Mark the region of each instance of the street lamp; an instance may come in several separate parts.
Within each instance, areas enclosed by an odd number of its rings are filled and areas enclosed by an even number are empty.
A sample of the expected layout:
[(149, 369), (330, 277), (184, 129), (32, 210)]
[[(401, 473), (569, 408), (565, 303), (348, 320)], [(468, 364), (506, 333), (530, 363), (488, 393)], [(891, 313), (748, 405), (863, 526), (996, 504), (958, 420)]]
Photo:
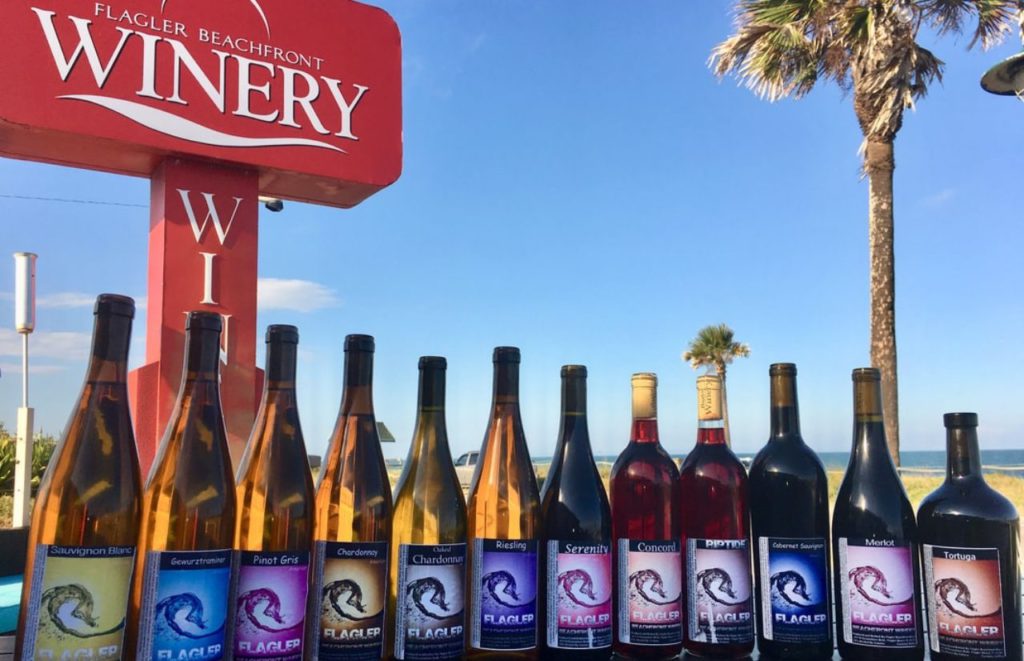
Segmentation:
[(14, 527), (22, 527), (28, 525), (30, 516), (34, 410), (29, 407), (29, 365), (28, 340), (35, 327), (36, 271), (37, 255), (33, 253), (19, 252), (14, 254), (15, 264), (15, 329), (22, 337), (22, 404), (17, 413), (17, 429), (14, 504), (12, 522)]
[[(1016, 96), (1024, 102), (1024, 50), (1022, 52), (1012, 56), (988, 70), (981, 79), (981, 86), (988, 92), (999, 95)], [(1022, 41), (1024, 41), (1024, 8), (1018, 14), (1019, 31)]]

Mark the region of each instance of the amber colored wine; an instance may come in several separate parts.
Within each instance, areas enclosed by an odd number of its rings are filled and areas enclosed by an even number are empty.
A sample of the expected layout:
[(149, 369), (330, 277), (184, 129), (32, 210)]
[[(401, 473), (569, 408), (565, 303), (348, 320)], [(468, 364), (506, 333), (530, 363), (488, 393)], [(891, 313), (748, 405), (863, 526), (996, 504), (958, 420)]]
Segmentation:
[(850, 461), (837, 495), (833, 515), (833, 549), (836, 631), (840, 655), (847, 660), (920, 660), (923, 656), (920, 590), (920, 559), (918, 553), (918, 533), (913, 510), (888, 450), (883, 420), (880, 374), (876, 368), (862, 368), (853, 371), (854, 395), (854, 433)]
[(234, 623), (234, 661), (254, 661), (271, 658), (277, 661), (302, 661), (313, 527), (313, 485), (296, 400), (296, 362), (299, 336), (295, 326), (273, 325), (266, 332), (267, 352), (263, 394), (256, 420), (237, 473), (236, 496), (239, 512), (235, 534)]
[(978, 416), (974, 413), (948, 413), (943, 417), (947, 433), (947, 473), (945, 482), (922, 502), (918, 514), (931, 654), (932, 661), (951, 661), (982, 658), (1021, 660), (1022, 654), (1018, 513), (1010, 501), (986, 484), (983, 474), (977, 434)]
[(63, 436), (43, 476), (33, 510), (15, 659), (99, 658), (105, 653), (109, 659), (121, 657), (125, 623), (141, 510), (140, 471), (127, 398), (127, 361), (135, 304), (129, 297), (104, 294), (96, 299), (92, 347), (85, 382)]
[(537, 601), (541, 596), (538, 586), (538, 541), (540, 534), (540, 506), (537, 484), (522, 425), (519, 400), (519, 349), (511, 347), (499, 347), (494, 350), (494, 386), (491, 413), (467, 503), (469, 552), (467, 566), (468, 628), (466, 657), (472, 659), (536, 659), (538, 654), (538, 635), (542, 630), (538, 622)]
[(683, 625), (684, 647), (692, 654), (722, 658), (741, 658), (750, 653), (754, 644), (753, 603), (747, 503), (747, 476), (744, 467), (726, 443), (722, 413), (722, 383), (718, 376), (706, 375), (698, 378), (698, 431), (696, 445), (683, 462), (680, 475), (680, 489), (683, 565), (686, 576)]
[(236, 515), (235, 492), (220, 397), (219, 372), (222, 319), (217, 313), (189, 312), (186, 324), (184, 374), (177, 401), (150, 473), (143, 500), (142, 520), (127, 639), (135, 653), (133, 659), (152, 661), (182, 658), (215, 658), (226, 651), (228, 618), (232, 610), (229, 594)]
[(345, 340), (344, 386), (340, 410), (317, 486), (316, 497), (314, 602), (310, 617), (308, 643), (321, 661), (343, 660), (348, 661), (376, 660), (383, 656), (387, 589), (388, 546), (392, 528), (392, 497), (375, 418), (372, 395), (374, 339), (367, 335), (348, 335)]

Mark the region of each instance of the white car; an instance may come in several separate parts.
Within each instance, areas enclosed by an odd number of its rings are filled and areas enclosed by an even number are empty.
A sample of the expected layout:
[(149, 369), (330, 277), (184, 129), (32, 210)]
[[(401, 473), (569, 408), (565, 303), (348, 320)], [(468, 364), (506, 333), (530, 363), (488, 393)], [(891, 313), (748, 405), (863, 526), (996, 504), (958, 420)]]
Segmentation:
[(465, 491), (470, 486), (479, 456), (479, 451), (472, 451), (463, 454), (456, 459), (454, 463), (455, 468), (460, 484)]

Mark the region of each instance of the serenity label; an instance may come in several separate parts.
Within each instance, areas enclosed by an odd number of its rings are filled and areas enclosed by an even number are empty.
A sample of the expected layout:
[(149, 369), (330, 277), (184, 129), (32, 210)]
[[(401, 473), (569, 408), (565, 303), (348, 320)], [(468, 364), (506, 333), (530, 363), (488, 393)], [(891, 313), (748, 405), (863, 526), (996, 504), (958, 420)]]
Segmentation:
[(479, 649), (494, 650), (521, 650), (534, 648), (537, 644), (537, 601), (538, 542), (534, 540), (509, 540), (475, 539), (473, 545), (473, 571), (469, 589), (479, 590), (479, 597), (474, 599), (470, 622), (472, 646)]
[(618, 576), (618, 637), (621, 642), (634, 645), (653, 646), (678, 645), (682, 639), (681, 616), (682, 571), (679, 541), (654, 541), (619, 539), (617, 550)]
[(396, 659), (412, 661), (435, 661), (461, 658), (464, 651), (465, 637), (464, 585), (465, 578), (466, 544), (452, 544), (448, 545), (400, 545), (399, 556), (394, 654)]
[(1006, 655), (1004, 618), (998, 548), (961, 548), (924, 545), (924, 573), (931, 648), (934, 652), (967, 658), (1002, 658)]
[(689, 539), (687, 544), (688, 628), (689, 639), (698, 642), (717, 644), (746, 644), (754, 638), (753, 606), (749, 546), (747, 539)]
[(813, 644), (826, 642), (830, 638), (828, 577), (827, 564), (827, 541), (823, 538), (794, 538), (762, 537), (758, 541), (761, 601), (759, 605), (765, 639), (782, 643)]
[(612, 642), (612, 596), (611, 549), (608, 543), (571, 542), (552, 540), (547, 542), (547, 643), (550, 648), (589, 649), (610, 647)]
[(916, 611), (917, 606), (914, 594), (913, 546), (894, 540), (877, 540), (840, 538), (838, 543), (843, 617), (842, 628), (844, 639), (847, 643), (875, 647), (913, 647), (917, 645)]
[(302, 659), (304, 629), (308, 590), (309, 552), (240, 552), (237, 559), (235, 584), (234, 659), (238, 661), (255, 661), (272, 659), (276, 661), (298, 661)]
[(383, 654), (388, 546), (385, 542), (352, 543), (316, 542), (317, 572), (315, 583), (319, 593), (319, 607), (312, 612), (316, 658), (325, 661), (376, 661)]

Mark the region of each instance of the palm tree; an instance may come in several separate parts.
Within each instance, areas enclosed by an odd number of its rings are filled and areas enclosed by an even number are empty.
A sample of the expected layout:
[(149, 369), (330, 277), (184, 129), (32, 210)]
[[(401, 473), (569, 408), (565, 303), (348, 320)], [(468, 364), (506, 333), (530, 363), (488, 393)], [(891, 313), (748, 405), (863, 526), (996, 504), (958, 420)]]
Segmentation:
[(898, 466), (899, 450), (893, 230), (893, 144), (902, 124), (904, 111), (926, 95), (930, 84), (941, 80), (944, 63), (916, 41), (921, 27), (930, 27), (940, 34), (961, 33), (967, 20), (977, 20), (968, 49), (979, 43), (985, 49), (1000, 42), (1015, 27), (1014, 12), (1024, 9), (1024, 0), (736, 0), (736, 33), (715, 47), (709, 64), (719, 77), (732, 73), (761, 97), (773, 101), (790, 96), (799, 98), (810, 92), (819, 80), (832, 81), (845, 91), (852, 91), (853, 106), (863, 137), (861, 152), (869, 189), (869, 222), (871, 323), (870, 353), (872, 365), (882, 370), (885, 421), (890, 452)]
[(689, 362), (692, 368), (713, 367), (722, 381), (722, 398), (723, 418), (726, 442), (731, 444), (726, 388), (726, 368), (736, 357), (749, 357), (750, 349), (747, 344), (734, 341), (734, 331), (726, 324), (703, 327), (690, 343), (689, 348), (682, 356), (683, 360)]

